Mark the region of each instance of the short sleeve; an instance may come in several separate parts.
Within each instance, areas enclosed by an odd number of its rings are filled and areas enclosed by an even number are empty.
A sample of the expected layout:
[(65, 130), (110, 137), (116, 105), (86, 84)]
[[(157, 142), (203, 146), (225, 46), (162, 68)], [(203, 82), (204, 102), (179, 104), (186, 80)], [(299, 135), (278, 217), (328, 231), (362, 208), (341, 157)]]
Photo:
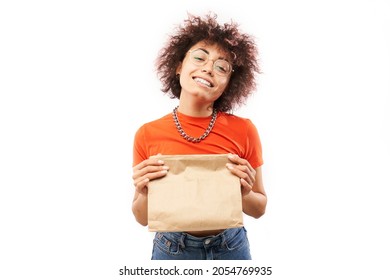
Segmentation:
[(259, 135), (257, 129), (253, 123), (249, 120), (247, 120), (247, 135), (245, 149), (245, 157), (249, 162), (253, 168), (256, 168), (262, 165), (263, 163), (262, 151), (262, 147)]
[(145, 143), (146, 145), (145, 138), (145, 128), (146, 127), (142, 126), (137, 131), (134, 137), (133, 152), (133, 166), (137, 165), (138, 164), (144, 160), (148, 158)]

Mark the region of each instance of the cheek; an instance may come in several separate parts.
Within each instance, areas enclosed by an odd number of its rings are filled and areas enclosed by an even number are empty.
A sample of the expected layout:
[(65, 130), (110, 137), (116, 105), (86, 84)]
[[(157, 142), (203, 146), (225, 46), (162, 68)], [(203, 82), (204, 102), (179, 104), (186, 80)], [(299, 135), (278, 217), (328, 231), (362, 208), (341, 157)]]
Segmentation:
[(224, 92), (228, 87), (229, 83), (229, 79), (224, 79), (220, 81), (219, 84), (221, 88)]
[(191, 72), (186, 69), (183, 68), (180, 75), (180, 83), (181, 85), (189, 83), (191, 79), (191, 75), (190, 74)]
[(181, 73), (189, 75), (193, 72), (197, 70), (198, 70), (197, 66), (192, 64), (187, 63), (183, 64), (183, 65), (181, 69)]
[(185, 72), (188, 73), (194, 70), (197, 66), (190, 62), (186, 56), (182, 62), (180, 66), (180, 68), (181, 72)]

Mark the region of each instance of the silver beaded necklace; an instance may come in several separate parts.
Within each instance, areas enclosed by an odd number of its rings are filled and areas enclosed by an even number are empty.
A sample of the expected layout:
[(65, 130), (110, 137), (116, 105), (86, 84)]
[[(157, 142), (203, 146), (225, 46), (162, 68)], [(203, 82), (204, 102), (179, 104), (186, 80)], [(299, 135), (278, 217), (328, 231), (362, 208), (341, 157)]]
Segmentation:
[(198, 143), (206, 138), (210, 133), (214, 126), (217, 116), (217, 111), (218, 110), (214, 109), (213, 110), (212, 118), (205, 132), (201, 136), (197, 138), (187, 135), (187, 133), (182, 128), (177, 115), (178, 106), (173, 109), (173, 114), (172, 112), (174, 122), (179, 133), (184, 139), (190, 142), (197, 143)]

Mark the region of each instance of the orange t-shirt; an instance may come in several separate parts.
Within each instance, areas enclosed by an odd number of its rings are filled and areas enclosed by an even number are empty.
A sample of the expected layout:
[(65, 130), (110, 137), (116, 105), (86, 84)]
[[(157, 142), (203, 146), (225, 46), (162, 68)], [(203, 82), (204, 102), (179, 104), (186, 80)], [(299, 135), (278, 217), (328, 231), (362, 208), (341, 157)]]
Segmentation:
[[(168, 114), (161, 118), (145, 124), (139, 128), (135, 135), (133, 155), (133, 165), (137, 164), (153, 155), (160, 153), (164, 155), (199, 154), (224, 154), (229, 153), (236, 154), (245, 159), (250, 163), (253, 168), (256, 168), (263, 164), (261, 142), (256, 128), (250, 120), (230, 114), (219, 112), (214, 126), (211, 132), (205, 139), (198, 143), (193, 143), (186, 140), (180, 135), (175, 125), (172, 114)], [(189, 135), (195, 137), (199, 137), (204, 133), (210, 122), (211, 117), (193, 117), (177, 112), (180, 123), (184, 131)]]

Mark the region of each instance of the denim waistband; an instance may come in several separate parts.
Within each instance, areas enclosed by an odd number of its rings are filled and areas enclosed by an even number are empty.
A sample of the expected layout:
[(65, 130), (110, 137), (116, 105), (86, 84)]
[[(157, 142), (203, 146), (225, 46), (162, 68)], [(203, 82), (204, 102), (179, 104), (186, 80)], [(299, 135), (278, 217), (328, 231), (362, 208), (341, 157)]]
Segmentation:
[(168, 237), (172, 240), (176, 240), (181, 246), (186, 247), (195, 247), (199, 248), (201, 247), (222, 246), (229, 240), (238, 234), (246, 228), (241, 227), (239, 228), (233, 228), (227, 229), (222, 232), (218, 234), (213, 236), (199, 237), (193, 236), (187, 233), (183, 232), (162, 232), (156, 233), (156, 237), (158, 238), (163, 235)]

